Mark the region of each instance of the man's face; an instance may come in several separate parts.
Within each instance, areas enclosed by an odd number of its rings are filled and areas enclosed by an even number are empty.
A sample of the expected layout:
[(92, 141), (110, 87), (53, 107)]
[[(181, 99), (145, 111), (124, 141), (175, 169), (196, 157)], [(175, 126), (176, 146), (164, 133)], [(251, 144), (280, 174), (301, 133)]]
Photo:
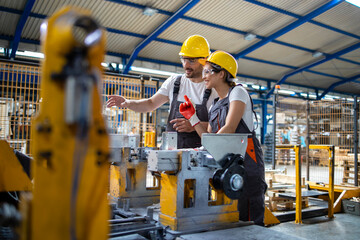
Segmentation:
[(204, 59), (202, 58), (192, 58), (184, 56), (180, 58), (182, 59), (181, 60), (182, 64), (185, 71), (185, 74), (187, 78), (201, 78), (202, 76), (202, 72), (203, 66), (199, 61), (199, 59)]

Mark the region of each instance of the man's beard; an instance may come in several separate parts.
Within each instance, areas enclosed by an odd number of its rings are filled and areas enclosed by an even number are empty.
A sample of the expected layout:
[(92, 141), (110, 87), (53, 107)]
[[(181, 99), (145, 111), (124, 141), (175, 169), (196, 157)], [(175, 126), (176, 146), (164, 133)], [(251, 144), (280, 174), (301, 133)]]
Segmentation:
[[(188, 69), (185, 69), (185, 74), (187, 78), (196, 78), (201, 77), (201, 73), (197, 73), (194, 69), (190, 68), (186, 68)], [(188, 73), (187, 70), (190, 70)]]

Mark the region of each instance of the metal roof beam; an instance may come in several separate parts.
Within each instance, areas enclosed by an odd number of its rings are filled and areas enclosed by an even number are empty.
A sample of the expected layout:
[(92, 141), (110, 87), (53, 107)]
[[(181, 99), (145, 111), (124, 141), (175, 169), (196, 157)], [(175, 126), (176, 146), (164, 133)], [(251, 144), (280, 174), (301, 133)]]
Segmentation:
[[(251, 61), (259, 62), (262, 63), (276, 66), (293, 69), (297, 69), (297, 67), (285, 64), (278, 63), (265, 60), (245, 56), (245, 57), (241, 58), (243, 59)], [(344, 80), (345, 78), (338, 76), (321, 72), (319, 72), (311, 70), (304, 70), (311, 73), (328, 77)]]
[[(138, 57), (137, 59), (141, 61), (145, 61), (154, 63), (167, 65), (179, 67), (182, 67), (182, 65), (178, 63), (152, 59), (148, 58)], [(287, 65), (279, 64), (268, 61), (266, 61), (259, 59), (247, 57), (243, 58), (247, 60), (254, 61), (269, 64), (295, 69), (297, 68), (289, 65)], [(277, 80), (273, 79), (269, 79), (265, 78), (242, 74), (237, 74), (237, 76), (247, 78), (258, 80), (266, 81), (268, 84), (277, 82)], [(317, 72), (310, 70), (305, 70), (305, 71), (329, 77), (336, 78), (341, 80), (345, 80), (346, 79), (338, 76), (337, 76), (319, 72)], [(111, 52), (107, 52), (106, 55), (120, 57), (124, 59), (129, 59), (130, 55), (118, 53)], [(40, 45), (40, 41), (35, 40), (23, 39), (21, 37), (20, 42), (23, 42), (33, 44)], [(288, 83), (289, 85), (311, 89), (316, 89), (305, 85), (301, 85), (293, 83)], [(8, 36), (2, 35), (0, 33), (0, 39), (7, 40), (11, 40), (12, 38)], [(123, 64), (124, 66), (127, 64)], [(267, 88), (270, 89), (270, 87)]]
[[(213, 23), (198, 19), (186, 16), (183, 16), (182, 19), (183, 19), (208, 26), (232, 32), (243, 35), (246, 35), (248, 32), (228, 27)], [(312, 53), (316, 52), (316, 50), (311, 49), (284, 42), (277, 40), (274, 39), (272, 42), (280, 45)], [(143, 9), (147, 6), (121, 0), (106, 0), (108, 1), (117, 3), (136, 8)], [(158, 11), (158, 13), (171, 16), (174, 13), (157, 8), (153, 8)], [(340, 58), (338, 59), (340, 60), (350, 62), (354, 64), (360, 65), (360, 63), (351, 60)], [(257, 35), (256, 38), (261, 39), (259, 40), (263, 40), (267, 37)], [(335, 28), (334, 28), (330, 30), (335, 30)], [(329, 29), (331, 28), (329, 25)], [(347, 33), (347, 35), (349, 34), (351, 33)]]
[[(276, 7), (270, 5), (256, 0), (244, 0), (246, 1), (253, 4), (272, 10), (276, 12), (280, 13), (296, 18), (300, 19), (302, 16)], [(343, 30), (327, 25), (313, 20), (309, 20), (308, 22), (326, 29), (345, 35), (358, 39), (360, 39), (360, 36), (352, 33), (347, 32)]]
[[(184, 16), (181, 18), (183, 19), (194, 22), (208, 26), (221, 29), (223, 30), (232, 32), (243, 35), (247, 34), (247, 32), (213, 23), (190, 17)], [(310, 49), (300, 46), (284, 42), (277, 40), (273, 40), (272, 42), (280, 45), (296, 49), (307, 52), (312, 53), (316, 52), (316, 50)], [(140, 9), (143, 9), (147, 6), (135, 3), (125, 1), (121, 0), (106, 0), (112, 2)], [(108, 31), (118, 34), (123, 34), (143, 38), (148, 37), (145, 35), (134, 33), (124, 31), (110, 28), (107, 28)], [(4, 7), (0, 7), (0, 11), (2, 11), (17, 14), (22, 14), (23, 11)], [(177, 45), (181, 46), (183, 44), (173, 41), (164, 39), (156, 38), (155, 41), (163, 42)], [(45, 19), (48, 16), (44, 15), (35, 13), (30, 13), (30, 17)], [(163, 10), (154, 8), (158, 13), (171, 16), (174, 13), (167, 11)], [(348, 59), (338, 58), (340, 60), (352, 63), (360, 66), (360, 62), (353, 61)], [(256, 37), (261, 40), (265, 39), (265, 37), (261, 36)]]
[(10, 48), (11, 48), (10, 59), (14, 59), (15, 57), (16, 51), (17, 51), (21, 36), (22, 31), (33, 6), (35, 2), (35, 0), (28, 0), (26, 3), (25, 7), (17, 24), (16, 30), (14, 35), (15, 35)]
[[(301, 18), (301, 16), (291, 12), (278, 8), (262, 2), (260, 2), (256, 0), (244, 0), (246, 1), (253, 4), (272, 10), (276, 12), (280, 13), (296, 18)], [(345, 31), (328, 25), (312, 20), (308, 21), (308, 22), (326, 29), (345, 35), (351, 37), (358, 39), (360, 39), (360, 36), (355, 34), (351, 33)], [(360, 63), (355, 61), (350, 60), (345, 58), (340, 58), (340, 57), (337, 59), (344, 61), (358, 65), (360, 65)], [(302, 50), (307, 50), (305, 49), (299, 49)]]
[(248, 48), (234, 55), (235, 58), (237, 59), (247, 55), (248, 54), (263, 46), (277, 38), (285, 34), (299, 26), (307, 22), (313, 18), (323, 13), (342, 2), (344, 0), (332, 0), (308, 14), (300, 18), (294, 22), (274, 33), (262, 40), (254, 44)]
[[(342, 55), (346, 54), (359, 48), (360, 46), (360, 42), (357, 43), (333, 54), (330, 54), (326, 56), (322, 59), (315, 62), (299, 68), (295, 70), (288, 73), (281, 78), (276, 84), (276, 85), (280, 85), (285, 82), (287, 78), (294, 75), (298, 73), (306, 70), (321, 64), (325, 62), (329, 61)], [(275, 86), (267, 93), (266, 97), (268, 98), (275, 88)]]
[(123, 71), (124, 74), (127, 74), (129, 72), (130, 68), (140, 51), (145, 47), (152, 41), (156, 39), (159, 35), (175, 22), (180, 18), (188, 11), (197, 4), (200, 0), (189, 0), (181, 7), (169, 18), (164, 22), (156, 29), (141, 42), (141, 43), (137, 45), (132, 53), (128, 62)]
[[(178, 67), (182, 67), (182, 65), (178, 63), (170, 62), (161, 60), (157, 60), (148, 58), (138, 57), (137, 59), (141, 61), (145, 61), (154, 63), (168, 65)], [(270, 89), (271, 83), (275, 83), (278, 80), (266, 78), (248, 75), (241, 74), (237, 74), (238, 77), (242, 77), (245, 78), (258, 80), (262, 81), (267, 82), (268, 89)], [(111, 52), (106, 52), (106, 55), (120, 57), (124, 59), (124, 60), (130, 57), (130, 55)], [(286, 83), (289, 85), (313, 90), (315, 92), (316, 88), (304, 85), (293, 83)], [(24, 39), (20, 39), (21, 42), (23, 42), (35, 44), (39, 45), (40, 43), (39, 41), (33, 40)], [(0, 35), (0, 39), (8, 40), (11, 38), (10, 37), (2, 35)], [(350, 95), (352, 96), (352, 94), (348, 93), (334, 91), (330, 91), (339, 94)], [(319, 89), (324, 91), (327, 89)]]
[(357, 80), (359, 77), (360, 79), (360, 74), (358, 74), (354, 76), (349, 78), (342, 81), (341, 81), (334, 83), (321, 94), (318, 98), (318, 100), (319, 100), (325, 96), (325, 95), (331, 91), (336, 87), (340, 85), (345, 84), (345, 83)]

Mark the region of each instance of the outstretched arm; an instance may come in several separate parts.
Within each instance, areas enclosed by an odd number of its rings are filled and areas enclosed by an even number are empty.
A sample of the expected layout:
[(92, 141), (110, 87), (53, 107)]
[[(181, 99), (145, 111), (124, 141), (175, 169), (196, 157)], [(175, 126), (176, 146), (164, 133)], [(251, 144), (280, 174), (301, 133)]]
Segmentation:
[(109, 107), (115, 106), (123, 108), (127, 108), (134, 111), (139, 112), (148, 112), (152, 111), (156, 109), (168, 101), (170, 99), (166, 96), (158, 93), (154, 94), (151, 98), (136, 100), (129, 100), (123, 97), (124, 96), (114, 95), (110, 95), (108, 100), (106, 104), (108, 108)]

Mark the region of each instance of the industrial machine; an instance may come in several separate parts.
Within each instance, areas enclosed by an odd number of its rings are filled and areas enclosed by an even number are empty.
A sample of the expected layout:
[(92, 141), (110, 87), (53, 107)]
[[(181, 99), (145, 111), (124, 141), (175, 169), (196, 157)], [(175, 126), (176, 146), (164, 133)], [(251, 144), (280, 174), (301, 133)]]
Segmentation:
[(110, 200), (119, 208), (127, 212), (130, 208), (146, 207), (160, 202), (160, 182), (157, 176), (152, 176), (148, 170), (147, 157), (149, 151), (156, 148), (150, 147), (139, 147), (140, 143), (140, 136), (137, 134), (110, 134), (110, 148), (112, 153), (110, 171)]
[(45, 57), (42, 66), (41, 93), (42, 100), (39, 114), (32, 124), (33, 128), (33, 152), (34, 162), (32, 167), (34, 180), (33, 196), (22, 200), (22, 205), (23, 226), (21, 232), (22, 239), (50, 239), (54, 240), (75, 239), (106, 239), (109, 230), (108, 221), (110, 215), (107, 194), (109, 163), (110, 154), (109, 147), (109, 141), (101, 111), (102, 104), (101, 99), (101, 64), (104, 55), (105, 41), (104, 31), (90, 15), (87, 11), (67, 7), (57, 12), (41, 25), (41, 33), (42, 49)]
[(165, 226), (169, 226), (171, 230), (179, 232), (207, 230), (225, 225), (228, 227), (232, 224), (239, 224), (239, 213), (237, 207), (237, 199), (241, 197), (246, 173), (243, 166), (243, 157), (245, 153), (247, 145), (247, 134), (203, 134), (202, 139), (202, 143), (205, 149), (178, 149), (170, 144), (170, 141), (166, 144), (167, 148), (173, 150), (153, 150), (149, 151), (148, 162), (150, 171), (161, 173), (161, 182), (160, 205), (159, 222)]

